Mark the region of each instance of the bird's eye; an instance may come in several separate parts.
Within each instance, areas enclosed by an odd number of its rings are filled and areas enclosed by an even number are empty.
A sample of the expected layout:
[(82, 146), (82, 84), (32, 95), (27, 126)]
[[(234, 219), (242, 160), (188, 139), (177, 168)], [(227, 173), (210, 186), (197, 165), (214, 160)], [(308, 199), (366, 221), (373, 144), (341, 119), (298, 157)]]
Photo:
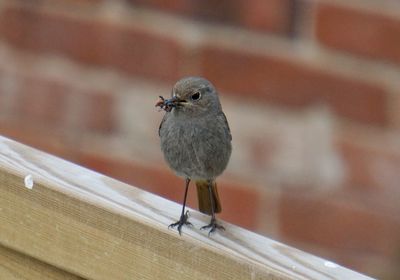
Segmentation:
[(196, 101), (200, 99), (201, 98), (201, 94), (198, 90), (197, 92), (193, 93), (190, 98), (192, 99), (190, 100)]

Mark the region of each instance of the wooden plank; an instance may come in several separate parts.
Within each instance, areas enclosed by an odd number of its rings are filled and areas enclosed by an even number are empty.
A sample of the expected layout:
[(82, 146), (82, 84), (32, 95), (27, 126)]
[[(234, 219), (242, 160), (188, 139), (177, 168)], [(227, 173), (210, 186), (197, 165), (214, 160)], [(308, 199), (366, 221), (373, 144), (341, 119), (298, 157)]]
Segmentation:
[[(322, 259), (227, 223), (223, 223), (226, 231), (208, 237), (206, 232), (197, 229), (208, 221), (208, 217), (191, 209), (191, 221), (196, 227), (184, 229), (184, 234), (180, 237), (175, 230), (168, 230), (167, 225), (175, 221), (180, 211), (180, 205), (71, 163), (20, 144), (0, 136), (0, 244), (68, 272), (90, 279), (349, 279), (372, 279)], [(23, 182), (27, 175), (33, 177), (33, 189), (27, 188)]]
[(39, 279), (46, 280), (62, 279), (65, 280), (78, 280), (83, 278), (76, 276), (52, 266), (30, 257), (24, 255), (7, 248), (0, 246), (0, 279), (15, 280)]

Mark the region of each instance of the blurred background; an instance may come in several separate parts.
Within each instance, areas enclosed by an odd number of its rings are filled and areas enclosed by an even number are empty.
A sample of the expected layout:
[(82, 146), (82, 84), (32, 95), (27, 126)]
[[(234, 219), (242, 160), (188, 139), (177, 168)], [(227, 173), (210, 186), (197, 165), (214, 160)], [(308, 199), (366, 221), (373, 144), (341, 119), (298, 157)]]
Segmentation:
[[(212, 81), (219, 90), (225, 112), (232, 130), (234, 151), (228, 168), (218, 182), (224, 209), (221, 218), (267, 236), (359, 271), (383, 279), (400, 279), (400, 2), (396, 0), (169, 0), (42, 0), (30, 1), (0, 0), (0, 134), (51, 153), (180, 203), (183, 195), (183, 180), (175, 176), (165, 164), (159, 147), (158, 126), (163, 114), (154, 107), (159, 95), (168, 96), (174, 83), (183, 76), (200, 75)], [(196, 208), (195, 191), (189, 193), (191, 207)]]

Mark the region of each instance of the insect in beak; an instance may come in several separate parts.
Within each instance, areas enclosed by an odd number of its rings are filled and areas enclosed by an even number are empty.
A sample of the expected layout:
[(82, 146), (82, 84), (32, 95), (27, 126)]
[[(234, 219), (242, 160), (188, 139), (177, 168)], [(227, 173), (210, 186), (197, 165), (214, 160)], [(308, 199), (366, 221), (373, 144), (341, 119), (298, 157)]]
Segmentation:
[(169, 99), (165, 99), (163, 96), (159, 96), (160, 99), (159, 100), (156, 104), (156, 105), (154, 106), (159, 107), (167, 112), (169, 112), (174, 108), (180, 105), (186, 101), (182, 100), (175, 96)]

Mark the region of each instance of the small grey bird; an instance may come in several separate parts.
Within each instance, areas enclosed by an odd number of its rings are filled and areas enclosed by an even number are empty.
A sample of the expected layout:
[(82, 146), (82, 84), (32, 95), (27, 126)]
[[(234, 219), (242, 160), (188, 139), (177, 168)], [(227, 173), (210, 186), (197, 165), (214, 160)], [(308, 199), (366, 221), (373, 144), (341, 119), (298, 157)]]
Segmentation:
[(205, 79), (200, 77), (187, 77), (180, 80), (173, 86), (171, 98), (166, 100), (160, 96), (161, 100), (155, 105), (160, 107), (166, 111), (159, 128), (159, 134), (161, 141), (161, 148), (168, 166), (179, 176), (185, 178), (185, 190), (182, 211), (179, 221), (170, 225), (173, 229), (176, 226), (180, 235), (183, 225), (192, 225), (188, 220), (188, 214), (185, 209), (187, 194), (190, 181), (194, 179), (197, 189), (199, 210), (211, 216), (211, 222), (200, 229), (209, 229), (209, 235), (217, 229), (225, 230), (216, 220), (215, 214), (221, 212), (221, 205), (215, 180), (225, 169), (228, 163), (232, 150), (231, 143), (232, 138), (227, 120), (222, 110), (218, 95), (213, 85)]

